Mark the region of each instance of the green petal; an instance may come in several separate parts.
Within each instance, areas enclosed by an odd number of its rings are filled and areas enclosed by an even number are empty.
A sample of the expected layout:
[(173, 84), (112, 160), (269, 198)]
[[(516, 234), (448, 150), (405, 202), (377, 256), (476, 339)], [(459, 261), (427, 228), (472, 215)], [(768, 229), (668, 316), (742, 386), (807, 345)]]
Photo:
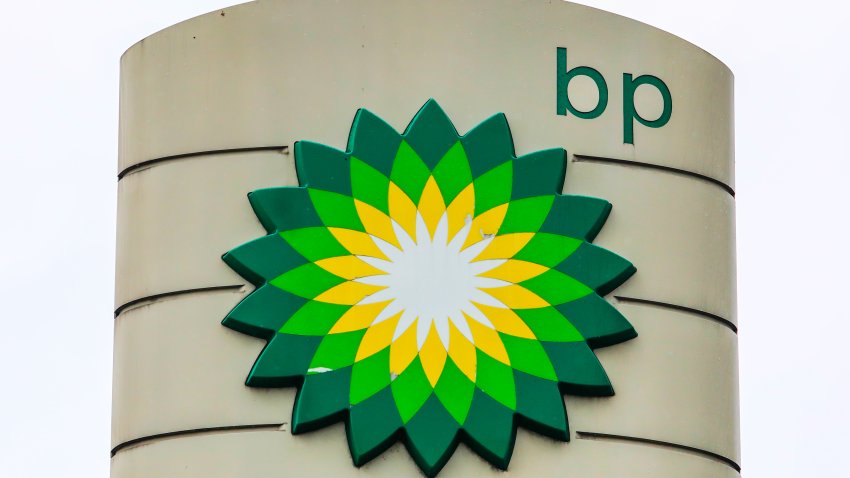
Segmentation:
[(353, 197), (380, 210), (386, 214), (389, 214), (388, 196), (389, 184), (389, 178), (368, 164), (355, 157), (350, 158), (351, 166), (351, 173), (352, 191)]
[(312, 299), (331, 288), (346, 281), (339, 277), (312, 263), (308, 263), (292, 270), (270, 281), (270, 284), (281, 289), (304, 298)]
[(581, 196), (563, 195), (555, 197), (550, 213), (540, 231), (581, 239), (592, 241), (601, 229), (605, 222), (611, 209), (611, 203), (602, 199)]
[(458, 141), (454, 145), (439, 162), (433, 171), (433, 175), (438, 185), (446, 205), (450, 204), (453, 199), (465, 188), (472, 182), (472, 178), (468, 159), (461, 143)]
[(515, 443), (516, 431), (514, 424), (514, 411), (498, 402), (480, 390), (476, 390), (473, 399), (469, 415), (463, 426), (463, 431), (467, 439), (465, 440), (475, 452), (500, 469), (507, 469)]
[(349, 255), (351, 253), (342, 246), (326, 227), (322, 226), (296, 229), (280, 233), (281, 237), (303, 257), (312, 262), (327, 258)]
[(540, 233), (536, 233), (526, 246), (514, 256), (514, 259), (536, 263), (551, 268), (560, 263), (582, 245), (584, 241), (570, 237), (556, 234)]
[(342, 419), (349, 408), (348, 398), (347, 394), (339, 392), (349, 389), (351, 373), (350, 367), (323, 373), (307, 375), (297, 394), (293, 410), (292, 434), (297, 434), (315, 430), (329, 425)]
[(306, 141), (297, 141), (294, 148), (296, 169), (300, 185), (306, 187), (334, 192), (345, 195), (351, 195), (351, 188), (349, 167), (347, 155), (343, 152), (322, 144)]
[(505, 114), (500, 113), (492, 116), (478, 125), (465, 135), (461, 140), (469, 158), (473, 177), (477, 177), (499, 165), (515, 158), (513, 141)]
[(418, 112), (407, 128), (404, 134), (405, 139), (418, 154), (427, 166), (432, 171), (437, 164), (455, 143), (459, 137), (456, 130), (446, 114), (435, 100), (430, 99)]
[(293, 313), (302, 307), (306, 300), (270, 285), (263, 285), (240, 302), (225, 318), (222, 323), (225, 327), (256, 337), (267, 339), (271, 339), (276, 332), (289, 320)]
[(548, 302), (549, 304), (556, 305), (572, 301), (593, 293), (593, 290), (580, 282), (558, 271), (550, 269), (544, 273), (520, 283), (524, 287), (533, 292)]
[(390, 447), (397, 439), (398, 433), (403, 425), (390, 389), (386, 388), (368, 399), (351, 407), (349, 418), (348, 435), (349, 448), (354, 462), (356, 466), (361, 466), (377, 456)]
[(457, 445), (457, 437), (459, 426), (437, 398), (432, 395), (405, 427), (408, 448), (413, 458), (425, 474), (430, 477), (435, 476), (446, 463)]
[(322, 222), (315, 210), (306, 188), (285, 187), (256, 190), (248, 194), (249, 200), (260, 222), (269, 233), (314, 226), (321, 226)]
[(563, 391), (569, 394), (591, 396), (609, 396), (614, 394), (613, 389), (605, 371), (596, 356), (586, 343), (580, 342), (542, 342), (543, 346), (546, 350), (555, 369)]
[(276, 334), (263, 350), (254, 365), (245, 384), (254, 387), (284, 387), (296, 385), (307, 372), (312, 357), (321, 340), (319, 337), (294, 336), (284, 334)]
[(593, 289), (600, 295), (605, 295), (618, 287), (637, 271), (631, 263), (619, 256), (602, 248), (589, 243), (585, 243), (564, 261), (558, 265), (556, 269), (578, 280)]
[[(557, 380), (557, 376), (546, 352), (538, 341), (516, 337), (499, 333), (501, 339), (507, 351), (510, 358), (511, 366), (514, 370), (519, 370), (544, 379), (553, 380)], [(517, 386), (517, 394), (519, 389)]]
[(367, 110), (361, 109), (356, 114), (349, 137), (348, 150), (351, 155), (358, 158), (377, 170), (385, 176), (390, 176), (394, 159), (402, 138), (394, 129), (380, 118)]
[[(355, 361), (356, 354), (366, 329), (344, 333), (326, 335), (322, 340), (310, 364), (310, 371), (315, 371), (315, 373), (323, 374), (324, 369), (335, 370), (345, 368), (349, 368)], [(349, 385), (343, 389), (339, 389), (336, 393), (346, 396), (346, 401), (348, 401), (348, 395)]]
[(389, 355), (389, 348), (385, 349), (354, 364), (352, 371), (352, 380), (350, 394), (350, 402), (353, 406), (371, 397), (382, 390), (390, 386), (392, 379), (390, 374)]
[(516, 406), (515, 385), (514, 387), (512, 368), (492, 358), (478, 349), (477, 350), (476, 386), (503, 405), (513, 410)]
[(518, 309), (514, 310), (535, 335), (536, 339), (540, 341), (559, 342), (571, 342), (582, 341), (585, 339), (572, 323), (568, 320), (555, 307), (543, 307), (532, 309)]
[(305, 302), (303, 306), (294, 313), (279, 330), (282, 333), (294, 335), (306, 335), (323, 337), (329, 332), (343, 314), (350, 309), (350, 306), (344, 305), (332, 304), (310, 300)]
[(516, 370), (514, 374), (517, 387), (517, 413), (523, 426), (534, 431), (558, 440), (569, 441), (569, 432), (565, 407), (562, 395), (557, 382), (539, 378)]
[(313, 189), (309, 189), (309, 195), (323, 224), (329, 227), (335, 227), (361, 231), (365, 230), (359, 218), (353, 198), (349, 196), (336, 193)]
[(506, 215), (498, 232), (500, 235), (505, 234), (523, 232), (537, 232), (547, 218), (553, 204), (554, 196), (539, 196), (510, 201)]
[(233, 249), (223, 255), (222, 259), (232, 268), (243, 277), (256, 286), (260, 285), (288, 271), (305, 263), (305, 259), (284, 241), (277, 233), (251, 241)]
[(451, 359), (447, 359), (446, 363), (443, 371), (434, 389), (436, 395), (453, 418), (460, 424), (464, 422), (468, 414), (475, 389), (474, 383), (467, 378), (460, 370)]
[(608, 302), (596, 294), (591, 294), (581, 299), (563, 304), (556, 307), (579, 331), (584, 336), (591, 347), (596, 348), (617, 344), (636, 337), (637, 333), (632, 326), (621, 313)]
[(417, 153), (406, 141), (402, 141), (397, 153), (390, 179), (415, 203), (418, 203), (425, 185), (431, 174), (430, 170)]
[(425, 374), (418, 356), (399, 376), (392, 381), (391, 388), (396, 405), (403, 422), (406, 423), (414, 416), (432, 393), (433, 390)]
[(503, 204), (509, 201), (511, 196), (512, 178), (512, 169), (510, 163), (505, 163), (488, 171), (474, 180), (475, 204), (475, 214), (476, 216), (492, 208)]
[(521, 157), (513, 161), (513, 178), (514, 176), (512, 199), (519, 199), (536, 196), (558, 194), (562, 193), (566, 171), (566, 151), (560, 147), (536, 152)]

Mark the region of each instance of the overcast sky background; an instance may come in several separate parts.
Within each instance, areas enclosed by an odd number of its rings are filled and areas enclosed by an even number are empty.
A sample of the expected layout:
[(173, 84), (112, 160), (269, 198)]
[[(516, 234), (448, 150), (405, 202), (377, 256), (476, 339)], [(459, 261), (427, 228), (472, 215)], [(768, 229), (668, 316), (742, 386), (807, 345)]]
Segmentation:
[[(776, 1), (586, 0), (579, 2), (641, 20), (689, 40), (723, 60), (736, 74), (737, 198), (742, 440), (744, 477), (752, 478), (846, 476), (850, 425), (850, 308), (847, 304), (850, 259), (848, 130), (850, 125), (850, 11), (844, 2), (816, 0), (804, 2)], [(181, 20), (233, 4), (233, 0), (84, 0), (72, 2), (51, 0), (6, 3), (0, 28), (0, 219), (0, 294), (6, 305), (0, 331), (0, 477), (107, 477), (109, 468), (119, 56), (127, 47), (146, 36)]]

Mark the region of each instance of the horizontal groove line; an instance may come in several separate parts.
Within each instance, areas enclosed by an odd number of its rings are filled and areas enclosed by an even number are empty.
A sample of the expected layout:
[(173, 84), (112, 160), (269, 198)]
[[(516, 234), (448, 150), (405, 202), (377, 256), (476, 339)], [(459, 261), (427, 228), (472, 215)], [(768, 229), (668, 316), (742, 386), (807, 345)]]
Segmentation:
[(691, 313), (716, 322), (728, 328), (737, 334), (738, 330), (737, 326), (732, 322), (717, 315), (697, 309), (679, 305), (645, 299), (622, 296), (614, 296), (614, 298), (621, 302), (651, 305), (674, 310)]
[(144, 161), (130, 166), (118, 173), (118, 181), (130, 174), (141, 169), (161, 163), (171, 161), (209, 155), (228, 154), (252, 152), (271, 151), (279, 151), (284, 152), (288, 150), (288, 146), (274, 146), (252, 147), (228, 149), (214, 150), (186, 153), (162, 157)]
[(678, 450), (692, 453), (724, 464), (730, 467), (740, 474), (741, 466), (734, 461), (722, 455), (695, 447), (657, 440), (651, 439), (627, 436), (592, 432), (576, 431), (577, 438), (591, 440), (605, 440), (627, 442), (650, 445)]
[(578, 154), (574, 154), (574, 160), (578, 162), (591, 162), (615, 164), (653, 169), (664, 171), (670, 173), (688, 176), (697, 179), (709, 182), (722, 188), (733, 197), (735, 197), (735, 192), (733, 188), (723, 182), (711, 177), (698, 173), (682, 169), (636, 161)]
[(121, 443), (115, 446), (110, 452), (110, 456), (113, 457), (121, 450), (148, 442), (163, 439), (194, 435), (228, 432), (248, 431), (269, 430), (277, 430), (285, 424), (263, 424), (247, 425), (225, 426), (184, 430), (144, 436)]
[(169, 297), (195, 293), (220, 291), (233, 290), (238, 290), (245, 286), (241, 285), (226, 285), (224, 286), (217, 286), (200, 288), (174, 291), (157, 294), (132, 300), (118, 307), (114, 312), (114, 316), (117, 317), (126, 309), (141, 303)]

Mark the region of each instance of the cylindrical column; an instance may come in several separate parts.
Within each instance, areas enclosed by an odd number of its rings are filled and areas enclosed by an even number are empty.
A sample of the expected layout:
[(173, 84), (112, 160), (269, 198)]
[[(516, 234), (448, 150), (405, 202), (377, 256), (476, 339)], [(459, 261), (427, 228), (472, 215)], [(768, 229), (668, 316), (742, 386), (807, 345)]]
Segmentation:
[(348, 0), (260, 0), (201, 16), (156, 33), (130, 48), (121, 60), (121, 93), (112, 478), (272, 476), (502, 476), (581, 476), (587, 478), (737, 477), (739, 472), (734, 202), (733, 75), (718, 59), (677, 37), (627, 18), (571, 3), (536, 0)]

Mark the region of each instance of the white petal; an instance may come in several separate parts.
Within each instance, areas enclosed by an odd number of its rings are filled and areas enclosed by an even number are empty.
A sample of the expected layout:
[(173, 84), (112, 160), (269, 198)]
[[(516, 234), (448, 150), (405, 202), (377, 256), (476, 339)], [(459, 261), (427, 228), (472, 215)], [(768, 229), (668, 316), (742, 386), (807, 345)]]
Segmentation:
[[(351, 280), (354, 282), (378, 286), (391, 286), (393, 282), (393, 277), (388, 274), (383, 274), (379, 275), (376, 275), (361, 277)], [(482, 287), (488, 287), (486, 286), (479, 286)]]
[(448, 218), (447, 213), (443, 213), (443, 214), (439, 220), (434, 234), (433, 242), (434, 244), (443, 245), (448, 243)]
[(449, 346), (449, 318), (445, 316), (435, 318), (434, 322), (438, 336), (445, 349), (448, 350)]
[(448, 245), (448, 249), (456, 253), (460, 253), (461, 248), (465, 241), (469, 233), (471, 227), (472, 221), (472, 216), (467, 214), (464, 226), (459, 230), (451, 240)]
[(476, 307), (471, 306), (464, 309), (464, 313), (474, 320), (487, 327), (495, 330), (495, 327), (489, 319)]
[(384, 240), (374, 236), (370, 236), (380, 251), (392, 261), (393, 261), (403, 252), (399, 248)]
[(393, 266), (393, 262), (377, 258), (366, 256), (361, 256), (359, 255), (354, 257), (356, 257), (369, 265), (385, 272), (390, 272)]
[(467, 248), (460, 252), (461, 257), (468, 262), (472, 261), (476, 257), (491, 243), (494, 237), (493, 235), (487, 235), (480, 241), (467, 247)]
[(383, 289), (365, 297), (356, 304), (359, 305), (363, 305), (376, 303), (395, 299), (391, 289)]
[[(513, 285), (513, 283), (498, 279), (479, 277), (475, 277), (475, 286), (480, 289), (497, 288)], [(386, 277), (384, 276), (376, 276), (379, 277)], [(376, 285), (382, 285), (381, 283)]]
[(424, 320), (421, 316), (417, 323), (416, 335), (417, 341), (417, 346), (418, 350), (421, 350), (428, 335), (433, 320), (429, 318)]
[(416, 217), (416, 243), (422, 245), (427, 244), (431, 242), (430, 234), (424, 219), (421, 213), (417, 212)]
[(393, 341), (397, 340), (400, 336), (404, 334), (412, 324), (416, 321), (416, 317), (413, 313), (408, 310), (405, 310), (400, 318), (395, 330), (393, 337)]
[(458, 312), (456, 316), (454, 316), (450, 319), (453, 324), (464, 337), (466, 337), (469, 342), (474, 344), (474, 339), (470, 328), (465, 316), (462, 313)]
[(384, 308), (380, 312), (373, 321), (370, 325), (375, 325), (384, 321), (396, 315), (403, 310), (402, 306), (397, 300), (393, 300)]
[(493, 307), (504, 308), (508, 308), (506, 305), (485, 291), (479, 290), (481, 289), (476, 289), (470, 293), (469, 300), (474, 303), (477, 303)]
[(403, 227), (394, 220), (392, 220), (391, 224), (402, 251), (408, 250), (416, 245), (415, 241), (407, 232)]
[(505, 259), (491, 259), (489, 260), (483, 260), (469, 263), (469, 267), (473, 274), (478, 275), (488, 272), (493, 269), (502, 265), (508, 261)]

